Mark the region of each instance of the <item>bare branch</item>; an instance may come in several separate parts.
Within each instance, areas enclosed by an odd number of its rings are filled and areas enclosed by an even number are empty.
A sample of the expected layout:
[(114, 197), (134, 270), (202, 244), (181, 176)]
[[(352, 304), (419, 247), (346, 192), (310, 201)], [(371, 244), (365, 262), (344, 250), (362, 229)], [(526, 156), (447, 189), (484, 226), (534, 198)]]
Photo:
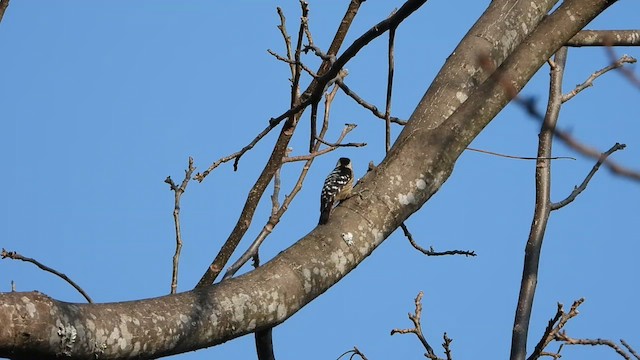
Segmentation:
[(7, 251), (3, 248), (0, 253), (0, 257), (3, 259), (7, 258), (31, 263), (35, 265), (42, 270), (53, 274), (59, 277), (64, 280), (77, 290), (89, 303), (93, 303), (92, 299), (89, 296), (82, 288), (73, 281), (66, 275), (41, 263), (35, 259), (26, 257), (14, 251)]
[[(354, 100), (360, 105), (369, 110), (373, 113), (373, 115), (385, 121), (385, 114), (381, 113), (375, 105), (369, 103), (363, 99), (349, 88), (342, 80), (335, 82), (338, 84), (345, 94), (349, 96)], [(391, 122), (401, 125), (406, 125), (407, 122), (405, 120), (401, 120), (396, 117), (390, 117)]]
[(385, 119), (385, 148), (387, 153), (391, 147), (391, 115), (392, 93), (393, 86), (394, 66), (394, 44), (395, 38), (396, 26), (392, 26), (389, 31), (388, 56), (388, 66), (387, 89), (386, 96)]
[(343, 357), (348, 354), (352, 354), (351, 355), (348, 360), (352, 360), (356, 355), (360, 357), (363, 360), (368, 360), (366, 356), (356, 347), (355, 347), (351, 350), (349, 350), (340, 355), (336, 360), (340, 360)]
[(594, 175), (609, 155), (616, 151), (625, 149), (626, 145), (617, 143), (607, 151), (601, 155), (600, 159), (595, 164), (592, 169), (583, 181), (580, 186), (576, 187), (568, 197), (561, 201), (556, 203), (551, 203), (551, 211), (556, 210), (561, 208), (567, 205), (576, 199), (576, 198), (581, 192), (585, 190), (589, 182)]
[(424, 294), (421, 290), (415, 299), (415, 313), (413, 314), (409, 313), (408, 316), (414, 325), (414, 328), (408, 329), (395, 329), (391, 330), (391, 335), (397, 334), (403, 334), (412, 333), (416, 335), (420, 341), (427, 352), (426, 357), (436, 360), (438, 358), (432, 348), (428, 343), (422, 331), (421, 321), (422, 303), (422, 299)]
[(400, 225), (404, 234), (407, 238), (412, 246), (419, 251), (428, 256), (435, 256), (454, 255), (475, 256), (476, 256), (475, 251), (452, 250), (441, 252), (437, 252), (431, 247), (427, 250), (423, 248), (415, 242), (412, 235), (404, 223)]
[(454, 339), (452, 339), (448, 337), (446, 332), (444, 332), (443, 337), (443, 341), (444, 341), (442, 345), (443, 346), (446, 357), (447, 360), (452, 360), (452, 358), (450, 346), (453, 340)]
[(326, 144), (330, 146), (322, 150), (315, 150), (311, 153), (306, 155), (292, 156), (288, 156), (283, 159), (283, 163), (302, 161), (307, 161), (311, 159), (322, 155), (335, 150), (341, 147), (346, 147), (351, 146), (355, 147), (366, 146), (366, 143), (351, 143), (343, 144), (342, 141), (346, 136), (351, 131), (356, 128), (356, 124), (345, 124), (341, 134), (335, 143), (329, 143), (323, 140), (319, 140), (322, 144)]
[[(626, 67), (620, 67), (619, 70), (625, 77), (629, 82), (637, 88), (640, 89), (640, 78), (637, 77), (635, 73)], [(606, 49), (608, 53), (611, 63), (615, 63), (616, 61), (617, 55), (613, 47), (609, 46)]]
[(635, 63), (638, 61), (636, 59), (627, 55), (623, 55), (622, 57), (610, 65), (593, 73), (586, 81), (581, 84), (577, 85), (576, 88), (569, 93), (565, 95), (563, 95), (562, 100), (563, 103), (571, 99), (576, 95), (587, 88), (593, 86), (594, 80), (603, 75), (607, 72), (622, 67), (626, 63)]
[(173, 265), (171, 286), (170, 293), (175, 294), (177, 290), (178, 277), (179, 259), (182, 246), (181, 228), (180, 221), (180, 202), (182, 194), (185, 192), (189, 181), (195, 168), (193, 165), (193, 158), (189, 156), (188, 163), (188, 167), (185, 171), (185, 176), (180, 186), (177, 186), (169, 176), (165, 179), (165, 183), (169, 184), (172, 191), (174, 191), (174, 207), (173, 214), (176, 239), (176, 249), (173, 258)]
[(594, 346), (603, 345), (609, 347), (615, 351), (626, 360), (631, 360), (631, 356), (625, 352), (616, 344), (613, 341), (604, 339), (577, 339), (569, 337), (566, 333), (562, 332), (556, 335), (556, 341), (563, 341), (565, 345), (587, 345)]
[(566, 46), (576, 47), (587, 46), (640, 46), (640, 30), (582, 30), (566, 43)]
[[(280, 19), (280, 25), (277, 26), (281, 33), (284, 41), (287, 55), (287, 59), (293, 59), (293, 54), (291, 42), (291, 39), (286, 29), (286, 18), (281, 8), (277, 7), (276, 9)], [(294, 62), (289, 62), (290, 69), (292, 76), (292, 83), (296, 73), (295, 64)], [(269, 50), (267, 51), (278, 58), (278, 55)]]
[(562, 82), (567, 56), (567, 47), (562, 47), (557, 51), (551, 67), (551, 77), (549, 95), (546, 115), (543, 122), (539, 136), (538, 150), (535, 175), (536, 193), (535, 209), (529, 236), (526, 245), (523, 271), (513, 328), (510, 360), (517, 360), (525, 359), (528, 333), (532, 307), (536, 288), (541, 250), (547, 223), (551, 211), (550, 200), (550, 183), (551, 179), (550, 160), (546, 160), (552, 155), (552, 141), (561, 106)]
[(621, 339), (620, 340), (621, 344), (626, 347), (629, 352), (638, 360), (640, 360), (640, 356), (635, 351), (625, 340)]
[(562, 348), (562, 344), (557, 353), (553, 354), (544, 352), (544, 348), (552, 341), (556, 338), (557, 334), (562, 330), (569, 320), (578, 315), (578, 308), (584, 301), (584, 297), (573, 302), (573, 303), (568, 313), (563, 312), (563, 305), (560, 303), (557, 304), (557, 311), (554, 317), (550, 321), (541, 339), (536, 346), (532, 354), (526, 360), (535, 360), (544, 355), (553, 357), (557, 359), (560, 357), (559, 353)]

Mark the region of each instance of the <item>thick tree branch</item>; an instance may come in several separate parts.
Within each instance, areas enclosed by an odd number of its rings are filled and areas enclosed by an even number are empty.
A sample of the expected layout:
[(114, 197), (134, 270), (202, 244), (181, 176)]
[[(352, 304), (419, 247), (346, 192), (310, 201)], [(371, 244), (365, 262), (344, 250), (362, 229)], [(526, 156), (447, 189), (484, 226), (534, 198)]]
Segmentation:
[(583, 30), (578, 33), (565, 44), (568, 46), (574, 47), (589, 46), (640, 46), (640, 30)]

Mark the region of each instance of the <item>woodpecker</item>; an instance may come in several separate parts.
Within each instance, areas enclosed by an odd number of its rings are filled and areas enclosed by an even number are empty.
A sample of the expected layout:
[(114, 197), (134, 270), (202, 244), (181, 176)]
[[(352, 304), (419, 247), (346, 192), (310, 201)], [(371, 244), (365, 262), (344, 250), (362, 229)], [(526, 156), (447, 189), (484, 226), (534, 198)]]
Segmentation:
[(346, 199), (350, 196), (353, 185), (353, 172), (351, 159), (342, 157), (338, 161), (335, 168), (326, 178), (322, 189), (320, 203), (320, 213), (319, 226), (327, 223), (332, 209), (338, 202)]

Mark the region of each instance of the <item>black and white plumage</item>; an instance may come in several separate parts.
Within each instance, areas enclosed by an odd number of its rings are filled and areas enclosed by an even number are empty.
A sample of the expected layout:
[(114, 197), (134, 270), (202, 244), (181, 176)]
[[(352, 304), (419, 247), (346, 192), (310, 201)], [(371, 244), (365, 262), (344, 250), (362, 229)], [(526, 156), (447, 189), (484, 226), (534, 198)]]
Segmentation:
[(353, 172), (351, 160), (343, 157), (339, 159), (333, 171), (326, 177), (321, 194), (321, 200), (319, 226), (327, 223), (331, 212), (335, 204), (349, 197), (353, 186)]

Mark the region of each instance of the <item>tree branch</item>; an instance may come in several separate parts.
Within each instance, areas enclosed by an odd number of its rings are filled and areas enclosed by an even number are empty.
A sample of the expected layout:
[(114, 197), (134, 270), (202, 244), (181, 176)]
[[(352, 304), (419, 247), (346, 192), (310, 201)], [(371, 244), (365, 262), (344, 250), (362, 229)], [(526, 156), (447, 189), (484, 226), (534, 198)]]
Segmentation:
[(165, 179), (165, 183), (169, 184), (172, 191), (174, 191), (174, 209), (173, 211), (174, 225), (176, 237), (176, 249), (173, 257), (172, 278), (170, 292), (171, 294), (175, 294), (177, 290), (178, 278), (179, 261), (182, 245), (180, 218), (180, 202), (182, 194), (185, 192), (189, 181), (195, 168), (193, 165), (193, 158), (189, 156), (188, 163), (188, 167), (185, 171), (185, 176), (180, 186), (177, 186), (169, 176)]
[(551, 203), (551, 210), (557, 210), (565, 206), (574, 201), (579, 194), (585, 190), (589, 182), (594, 175), (609, 155), (616, 151), (625, 149), (626, 145), (617, 143), (616, 144), (609, 149), (609, 150), (602, 154), (600, 158), (593, 167), (592, 169), (583, 181), (580, 186), (576, 187), (568, 197), (561, 201), (556, 203)]
[(536, 200), (534, 213), (529, 236), (526, 245), (523, 271), (518, 302), (516, 309), (512, 336), (511, 355), (511, 360), (523, 360), (526, 356), (526, 347), (531, 313), (537, 282), (539, 261), (545, 232), (551, 209), (550, 194), (550, 184), (551, 180), (550, 161), (546, 159), (552, 155), (552, 141), (561, 106), (562, 88), (562, 82), (567, 56), (567, 48), (563, 47), (556, 53), (551, 70), (551, 77), (547, 112), (539, 135), (538, 154), (539, 158), (536, 162), (535, 182), (536, 186)]
[(3, 259), (7, 258), (31, 263), (35, 265), (42, 270), (53, 274), (59, 277), (64, 280), (73, 287), (86, 299), (88, 303), (93, 303), (93, 302), (89, 295), (77, 284), (73, 281), (66, 275), (54, 269), (47, 266), (32, 258), (25, 257), (22, 255), (14, 251), (7, 251), (3, 248), (0, 254), (0, 257)]
[(583, 30), (578, 33), (565, 44), (568, 46), (574, 47), (591, 46), (640, 46), (640, 30)]

